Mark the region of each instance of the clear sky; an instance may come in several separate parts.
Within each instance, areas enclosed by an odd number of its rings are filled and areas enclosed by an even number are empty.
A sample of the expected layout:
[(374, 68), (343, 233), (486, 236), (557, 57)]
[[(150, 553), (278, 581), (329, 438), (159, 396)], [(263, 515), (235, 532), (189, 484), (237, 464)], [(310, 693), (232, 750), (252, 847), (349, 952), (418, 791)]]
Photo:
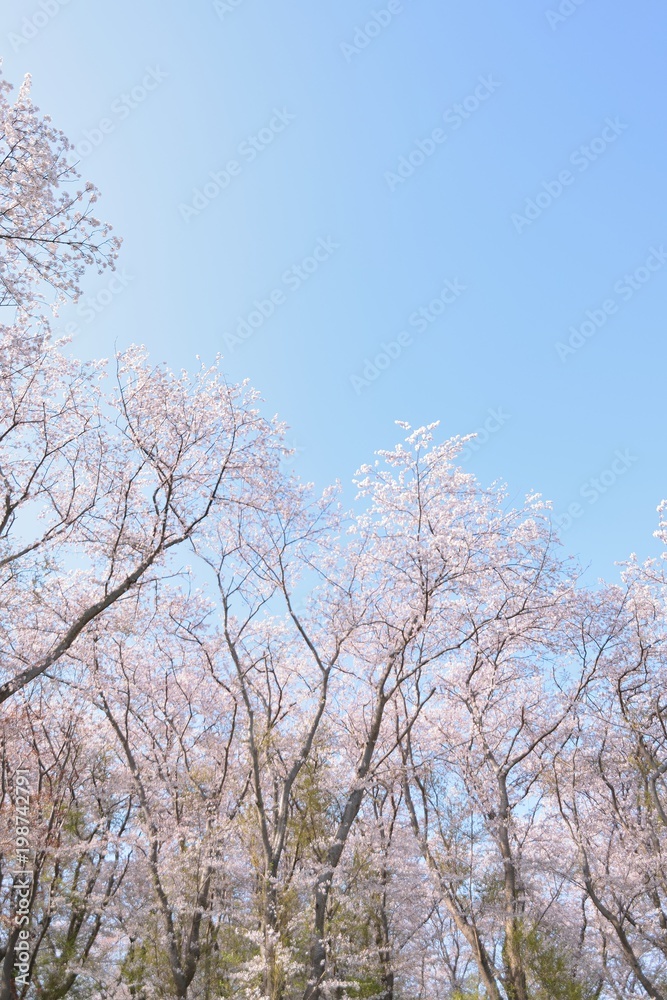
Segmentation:
[(105, 355), (130, 342), (144, 342), (156, 358), (184, 368), (222, 352), (230, 379), (248, 378), (263, 392), (267, 409), (288, 421), (299, 473), (323, 486), (337, 477), (347, 484), (358, 465), (400, 438), (396, 418), (416, 425), (440, 419), (442, 436), (483, 429), (479, 447), (463, 460), (485, 482), (502, 477), (514, 498), (536, 489), (554, 502), (566, 547), (597, 575), (614, 575), (613, 563), (636, 551), (641, 558), (658, 553), (656, 504), (667, 495), (665, 413), (667, 246), (666, 154), (667, 150), (667, 10), (657, 0), (633, 6), (613, 0), (562, 0), (513, 4), (476, 0), (399, 0), (272, 3), (268, 0), (122, 0), (98, 5), (79, 0), (16, 0), (3, 6), (1, 40), (5, 75), (16, 84), (30, 71), (35, 102), (76, 142), (82, 173), (102, 190), (101, 213), (124, 239), (119, 279), (91, 276), (83, 303), (62, 312), (62, 325), (77, 324), (73, 350), (84, 356)]

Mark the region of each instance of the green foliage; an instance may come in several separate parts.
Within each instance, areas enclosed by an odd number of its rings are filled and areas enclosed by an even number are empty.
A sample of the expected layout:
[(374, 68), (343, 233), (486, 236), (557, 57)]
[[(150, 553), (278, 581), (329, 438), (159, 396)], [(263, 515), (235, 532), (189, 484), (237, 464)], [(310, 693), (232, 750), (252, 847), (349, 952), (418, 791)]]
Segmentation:
[(384, 995), (385, 990), (379, 979), (371, 975), (359, 978), (356, 982), (354, 986), (348, 986), (345, 991), (345, 996), (350, 998), (350, 1000), (369, 1000), (369, 998), (376, 998)]
[(128, 986), (131, 996), (139, 1000), (143, 1000), (150, 987), (158, 996), (169, 997), (173, 991), (167, 954), (158, 943), (160, 938), (157, 920), (147, 922), (146, 937), (131, 944), (121, 968), (121, 981)]
[(562, 943), (553, 935), (533, 930), (523, 936), (522, 945), (530, 986), (530, 1000), (596, 1000), (598, 993), (598, 985), (580, 969), (575, 968), (572, 957)]

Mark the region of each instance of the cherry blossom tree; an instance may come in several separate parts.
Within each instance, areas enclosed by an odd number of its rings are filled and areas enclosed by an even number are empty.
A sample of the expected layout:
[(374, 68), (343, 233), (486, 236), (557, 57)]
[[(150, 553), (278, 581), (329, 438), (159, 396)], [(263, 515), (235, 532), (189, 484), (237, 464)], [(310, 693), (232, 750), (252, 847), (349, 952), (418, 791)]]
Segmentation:
[(257, 397), (246, 385), (228, 386), (215, 366), (179, 376), (164, 367), (152, 367), (144, 351), (135, 348), (118, 355), (114, 387), (105, 391), (108, 368), (102, 361), (83, 365), (64, 356), (57, 346), (37, 338), (28, 344), (7, 332), (0, 346), (0, 481), (2, 492), (0, 523), (0, 633), (3, 645), (0, 702), (54, 666), (99, 616), (138, 587), (151, 585), (180, 567), (167, 558), (197, 535), (208, 518), (224, 517), (241, 504), (267, 502), (283, 451), (279, 427), (262, 418), (255, 406)]
[[(133, 806), (131, 797), (120, 790), (101, 735), (91, 724), (89, 705), (83, 697), (64, 690), (54, 705), (53, 695), (37, 684), (28, 699), (18, 696), (4, 716), (2, 725), (4, 816), (2, 835), (1, 909), (5, 923), (0, 949), (2, 964), (0, 995), (3, 999), (32, 996), (31, 987), (45, 1000), (55, 1000), (73, 991), (104, 985), (120, 928), (121, 897), (131, 858), (124, 839)], [(26, 921), (17, 921), (17, 888), (11, 874), (18, 868), (28, 873), (30, 891), (28, 971), (15, 980), (20, 935)], [(23, 816), (26, 865), (19, 865), (15, 816)], [(25, 776), (23, 785), (17, 785), (17, 773)], [(23, 811), (18, 804), (21, 799), (28, 802)]]
[(20, 317), (39, 316), (44, 320), (44, 305), (56, 307), (68, 298), (77, 299), (80, 293), (80, 281), (87, 267), (94, 266), (100, 271), (114, 265), (120, 244), (118, 239), (110, 236), (110, 227), (100, 222), (93, 213), (99, 194), (91, 182), (77, 188), (80, 177), (71, 157), (71, 144), (62, 132), (54, 128), (49, 117), (41, 115), (30, 99), (31, 81), (27, 75), (14, 102), (10, 102), (11, 86), (0, 77), (0, 305), (16, 307)]
[[(84, 663), (91, 661), (93, 702), (108, 724), (109, 747), (114, 747), (120, 789), (138, 804), (132, 834), (138, 870), (143, 873), (157, 917), (171, 981), (170, 994), (183, 999), (196, 976), (207, 938), (224, 865), (224, 844), (229, 835), (229, 818), (235, 814), (242, 791), (238, 768), (234, 767), (236, 719), (237, 713), (233, 695), (216, 686), (214, 691), (206, 656), (182, 639), (206, 613), (200, 602), (176, 596), (161, 608), (159, 600), (143, 606), (137, 599), (128, 617), (128, 607), (120, 609), (90, 641), (82, 657)], [(126, 967), (132, 967), (138, 949), (130, 949)], [(140, 980), (148, 971), (139, 969)]]
[(338, 816), (324, 864), (316, 882), (314, 940), (311, 955), (311, 982), (304, 996), (309, 999), (322, 996), (326, 967), (326, 910), (336, 872), (368, 786), (380, 765), (409, 737), (442, 679), (468, 647), (479, 643), (482, 632), (500, 621), (521, 631), (532, 600), (533, 621), (558, 602), (571, 585), (568, 579), (557, 589), (558, 563), (545, 563), (544, 541), (550, 530), (540, 526), (544, 509), (536, 497), (529, 500), (524, 512), (505, 511), (502, 491), (486, 490), (454, 464), (461, 440), (432, 445), (432, 427), (410, 432), (404, 445), (380, 454), (375, 466), (363, 467), (357, 484), (366, 509), (353, 519), (351, 540), (345, 545), (344, 563), (355, 568), (345, 579), (353, 579), (354, 628), (344, 663), (349, 676), (343, 721), (347, 736), (349, 776), (338, 795)]
[(576, 964), (576, 949), (568, 949), (568, 935), (560, 935), (560, 926), (549, 919), (563, 895), (563, 878), (553, 877), (549, 861), (551, 828), (545, 822), (545, 792), (540, 779), (570, 731), (571, 712), (591, 674), (570, 677), (553, 669), (567, 663), (566, 656), (556, 657), (566, 602), (560, 607), (562, 594), (543, 591), (539, 581), (545, 562), (534, 563), (532, 580), (528, 555), (523, 562), (526, 589), (518, 587), (497, 620), (480, 628), (460, 662), (451, 664), (441, 680), (440, 697), (430, 703), (425, 720), (404, 740), (405, 796), (412, 827), (441, 893), (442, 900), (477, 965), (479, 977), (489, 997), (528, 1000), (538, 987), (535, 949), (555, 931), (561, 955), (572, 957), (572, 966), (561, 968), (562, 982), (551, 987), (551, 997), (569, 996), (568, 978), (584, 987), (586, 976)]
[(575, 862), (573, 880), (581, 887), (598, 922), (604, 967), (611, 985), (625, 997), (647, 996), (659, 1000), (667, 996), (667, 884), (664, 856), (666, 818), (667, 720), (664, 695), (666, 674), (665, 581), (662, 566), (650, 563), (643, 567), (632, 561), (625, 569), (624, 586), (606, 588), (593, 627), (589, 629), (581, 648), (582, 657), (592, 648), (602, 667), (582, 707), (570, 742), (553, 761), (554, 782), (561, 813), (571, 838)]

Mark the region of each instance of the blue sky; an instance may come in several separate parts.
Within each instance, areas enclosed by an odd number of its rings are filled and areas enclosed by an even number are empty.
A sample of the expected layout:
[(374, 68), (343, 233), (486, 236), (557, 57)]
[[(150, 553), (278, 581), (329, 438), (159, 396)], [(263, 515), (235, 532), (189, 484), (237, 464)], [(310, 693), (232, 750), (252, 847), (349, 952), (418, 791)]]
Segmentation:
[(664, 190), (667, 121), (664, 5), (565, 0), (512, 5), (471, 0), (441, 4), (430, 0), (271, 4), (266, 0), (86, 4), (81, 0), (27, 0), (4, 10), (1, 38), (5, 75), (16, 85), (27, 70), (33, 74), (33, 98), (76, 143), (83, 175), (102, 189), (101, 213), (124, 239), (119, 280), (90, 276), (83, 304), (62, 311), (62, 326), (77, 324), (73, 350), (84, 356), (109, 355), (117, 345), (144, 342), (156, 358), (184, 368), (222, 352), (230, 379), (249, 378), (290, 427), (299, 473), (323, 486), (337, 477), (347, 483), (359, 464), (400, 438), (396, 418), (416, 425), (440, 419), (442, 436), (482, 429), (479, 446), (463, 460), (484, 482), (504, 478), (516, 500), (533, 488), (553, 500), (566, 547), (597, 575), (613, 576), (615, 560), (657, 554), (655, 507), (667, 493), (664, 403), (667, 278), (667, 205)]

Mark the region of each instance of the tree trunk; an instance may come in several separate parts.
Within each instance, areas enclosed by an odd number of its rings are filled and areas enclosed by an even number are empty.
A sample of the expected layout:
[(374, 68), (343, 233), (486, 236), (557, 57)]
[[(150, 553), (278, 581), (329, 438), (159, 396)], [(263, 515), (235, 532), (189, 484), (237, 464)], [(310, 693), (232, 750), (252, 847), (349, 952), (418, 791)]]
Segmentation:
[(19, 929), (16, 925), (10, 933), (6, 948), (2, 969), (2, 977), (0, 987), (0, 1000), (16, 1000), (17, 994), (14, 978), (15, 947), (18, 940)]
[(508, 1000), (528, 1000), (526, 977), (523, 959), (521, 937), (521, 925), (519, 921), (511, 917), (505, 922), (505, 936), (503, 948), (503, 960), (505, 968), (505, 987)]
[(509, 1000), (528, 1000), (527, 987), (522, 944), (522, 924), (523, 902), (520, 897), (519, 881), (509, 833), (510, 817), (510, 808), (507, 790), (507, 779), (504, 772), (500, 772), (497, 777), (500, 801), (497, 834), (504, 870), (505, 919), (504, 930), (503, 959), (505, 974), (505, 989)]
[(275, 877), (269, 876), (266, 888), (264, 915), (264, 969), (263, 984), (264, 996), (272, 1000), (283, 1000), (285, 986), (283, 973), (279, 966), (277, 954), (277, 945), (279, 937), (278, 926), (278, 903)]

